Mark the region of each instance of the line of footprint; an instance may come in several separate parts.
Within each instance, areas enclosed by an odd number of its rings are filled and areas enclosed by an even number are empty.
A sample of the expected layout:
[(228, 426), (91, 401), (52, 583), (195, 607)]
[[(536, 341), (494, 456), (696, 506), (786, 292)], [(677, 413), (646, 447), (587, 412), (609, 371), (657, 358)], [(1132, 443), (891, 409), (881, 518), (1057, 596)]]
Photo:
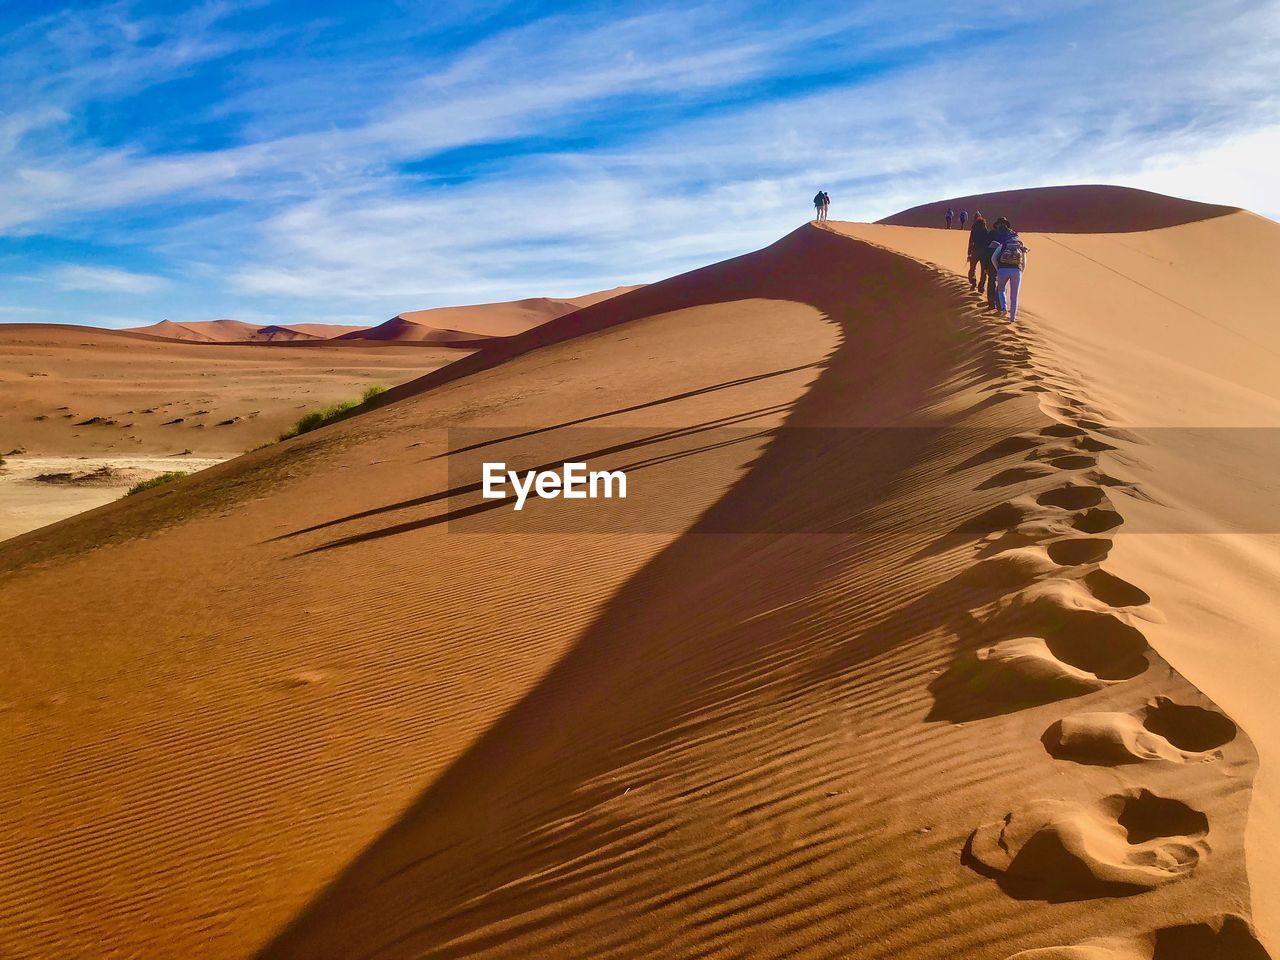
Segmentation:
[[(1006, 327), (994, 339), (1004, 376), (987, 388), (997, 396), (1039, 394), (1040, 407), (1060, 422), (999, 441), (964, 466), (1024, 453), (1023, 464), (994, 474), (978, 487), (987, 489), (1054, 477), (1049, 489), (1009, 499), (966, 525), (968, 532), (984, 534), (979, 547), (980, 562), (990, 580), (1022, 585), (982, 611), (983, 627), (1003, 638), (958, 661), (949, 672), (973, 694), (993, 701), (993, 713), (1082, 696), (1131, 681), (1149, 669), (1149, 643), (1133, 621), (1154, 618), (1146, 592), (1099, 568), (1113, 545), (1110, 537), (1124, 522), (1107, 491), (1150, 500), (1139, 484), (1113, 476), (1098, 465), (1103, 453), (1122, 465), (1140, 468), (1142, 463), (1111, 440), (1141, 444), (1141, 439), (1109, 426), (1106, 412), (1074, 396), (1065, 375), (1037, 362), (1023, 335)], [(1209, 818), (1186, 803), (1139, 786), (1086, 803), (1054, 799), (1031, 801), (973, 832), (964, 855), (971, 867), (1031, 896), (1063, 900), (1135, 894), (1190, 877), (1208, 854)], [(1085, 764), (1201, 764), (1217, 762), (1239, 731), (1230, 719), (1216, 711), (1158, 696), (1124, 711), (1085, 711), (1062, 717), (1043, 732), (1042, 744), (1054, 758)], [(1247, 960), (1268, 957), (1244, 918), (1228, 913), (1196, 923), (1015, 954), (1017, 960), (1172, 960), (1219, 957)]]

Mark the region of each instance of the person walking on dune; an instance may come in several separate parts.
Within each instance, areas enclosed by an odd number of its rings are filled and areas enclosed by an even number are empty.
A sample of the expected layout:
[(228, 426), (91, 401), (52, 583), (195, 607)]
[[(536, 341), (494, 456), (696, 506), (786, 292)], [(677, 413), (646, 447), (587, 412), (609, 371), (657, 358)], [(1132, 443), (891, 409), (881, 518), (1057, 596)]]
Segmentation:
[(996, 275), (997, 270), (992, 258), (995, 248), (996, 221), (992, 223), (987, 235), (987, 246), (983, 253), (982, 265), (984, 269), (986, 278), (986, 296), (989, 311), (998, 313), (1001, 307), (997, 298)]
[[(996, 222), (991, 247), (993, 264), (996, 269), (996, 292), (999, 309), (1002, 314), (1007, 311), (1008, 320), (1012, 323), (1016, 320), (1020, 287), (1027, 261), (1028, 249), (1012, 228), (1008, 219), (1001, 217)], [(1009, 297), (1006, 307), (1005, 286), (1009, 286)]]
[(968, 278), (971, 290), (978, 290), (985, 294), (988, 287), (988, 246), (992, 238), (984, 217), (979, 213), (975, 218), (969, 234), (967, 253), (968, 261)]
[(965, 227), (967, 216), (967, 211), (962, 210), (959, 215), (959, 227), (962, 231)]
[(947, 229), (951, 229), (952, 227), (954, 216), (954, 211), (952, 208), (948, 208), (946, 212), (945, 218)]

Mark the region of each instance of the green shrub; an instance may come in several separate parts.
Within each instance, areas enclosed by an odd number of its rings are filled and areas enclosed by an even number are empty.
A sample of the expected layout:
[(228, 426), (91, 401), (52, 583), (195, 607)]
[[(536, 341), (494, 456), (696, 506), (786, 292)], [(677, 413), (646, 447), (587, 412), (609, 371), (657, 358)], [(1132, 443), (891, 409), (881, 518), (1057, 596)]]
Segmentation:
[(300, 418), (291, 429), (281, 434), (279, 440), (285, 440), (309, 432), (334, 421), (350, 411), (368, 404), (388, 389), (385, 385), (371, 385), (364, 390), (360, 400), (345, 400), (319, 410), (309, 412)]
[(125, 496), (136, 494), (148, 489), (165, 484), (184, 477), (189, 474), (185, 471), (169, 471), (154, 477), (139, 482), (130, 487)]

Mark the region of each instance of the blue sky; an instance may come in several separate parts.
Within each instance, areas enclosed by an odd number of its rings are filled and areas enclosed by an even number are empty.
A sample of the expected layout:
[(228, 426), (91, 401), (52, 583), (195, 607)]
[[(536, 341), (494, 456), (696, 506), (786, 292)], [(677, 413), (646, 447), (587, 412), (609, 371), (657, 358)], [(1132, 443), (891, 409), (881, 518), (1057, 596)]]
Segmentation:
[(874, 219), (918, 202), (985, 190), (1073, 182), (1112, 182), (1280, 213), (1280, 0), (905, 4), (772, 2), (546, 4), (454, 0), (56, 3), (10, 0), (0, 7), (0, 321), (89, 323), (113, 326), (222, 317), (259, 321), (377, 322), (404, 309), (542, 295), (562, 296), (661, 277), (765, 245), (810, 217), (813, 191), (826, 187), (837, 219)]

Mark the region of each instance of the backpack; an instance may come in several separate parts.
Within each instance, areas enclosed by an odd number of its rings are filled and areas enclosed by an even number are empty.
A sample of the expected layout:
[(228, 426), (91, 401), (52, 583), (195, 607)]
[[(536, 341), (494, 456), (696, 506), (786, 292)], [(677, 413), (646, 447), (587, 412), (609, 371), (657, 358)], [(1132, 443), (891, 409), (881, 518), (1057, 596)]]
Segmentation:
[(998, 257), (998, 266), (1016, 268), (1020, 269), (1024, 267), (1026, 247), (1016, 235), (1011, 235), (1003, 240)]

